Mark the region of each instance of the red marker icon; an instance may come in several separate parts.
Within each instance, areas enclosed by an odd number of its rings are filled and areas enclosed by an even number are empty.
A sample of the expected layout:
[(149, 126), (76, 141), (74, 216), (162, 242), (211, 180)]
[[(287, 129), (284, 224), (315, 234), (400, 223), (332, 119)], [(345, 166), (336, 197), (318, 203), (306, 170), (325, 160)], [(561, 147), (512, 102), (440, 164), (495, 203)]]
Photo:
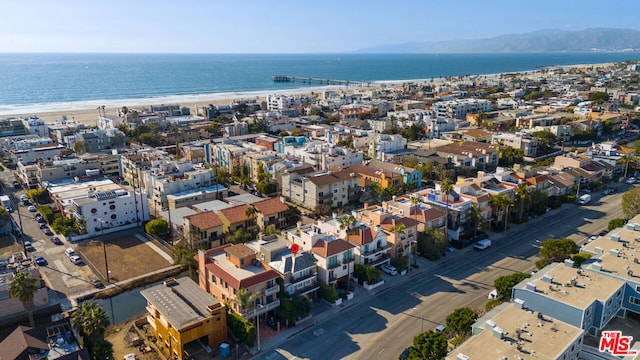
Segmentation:
[(295, 257), (296, 255), (299, 250), (299, 245), (295, 244), (291, 245), (291, 250), (293, 253)]

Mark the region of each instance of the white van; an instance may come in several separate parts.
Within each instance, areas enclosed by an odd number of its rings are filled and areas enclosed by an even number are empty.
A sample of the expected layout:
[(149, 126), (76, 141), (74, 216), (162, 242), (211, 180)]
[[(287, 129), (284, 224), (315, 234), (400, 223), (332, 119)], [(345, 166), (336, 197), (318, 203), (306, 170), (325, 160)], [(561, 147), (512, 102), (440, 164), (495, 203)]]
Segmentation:
[(68, 248), (66, 249), (65, 250), (65, 254), (69, 257), (76, 255), (74, 249), (72, 248)]
[(492, 246), (492, 243), (490, 239), (479, 240), (474, 246), (474, 249), (479, 251), (484, 250)]
[(494, 300), (499, 298), (498, 297), (497, 291), (498, 290), (494, 289), (488, 294), (488, 299), (490, 300)]

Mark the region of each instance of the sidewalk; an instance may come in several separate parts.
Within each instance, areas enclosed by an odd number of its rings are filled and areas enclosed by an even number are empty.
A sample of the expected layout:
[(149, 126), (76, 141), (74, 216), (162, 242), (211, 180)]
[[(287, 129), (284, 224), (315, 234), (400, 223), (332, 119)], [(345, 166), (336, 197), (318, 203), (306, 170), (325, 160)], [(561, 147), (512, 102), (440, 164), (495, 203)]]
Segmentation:
[(419, 268), (413, 269), (404, 275), (392, 276), (384, 275), (385, 284), (379, 287), (369, 291), (358, 285), (354, 285), (354, 297), (350, 300), (346, 300), (340, 305), (329, 305), (328, 309), (322, 312), (316, 314), (312, 308), (312, 316), (298, 323), (295, 327), (283, 330), (278, 334), (267, 340), (261, 343), (261, 350), (257, 352), (257, 346), (252, 347), (250, 351), (251, 355), (250, 358), (273, 351), (279, 345), (293, 337), (327, 321), (352, 308), (361, 304), (366, 303), (379, 294), (386, 292), (415, 278), (422, 275), (439, 266), (440, 262), (446, 259), (446, 256), (436, 261), (430, 261), (419, 257), (415, 260)]

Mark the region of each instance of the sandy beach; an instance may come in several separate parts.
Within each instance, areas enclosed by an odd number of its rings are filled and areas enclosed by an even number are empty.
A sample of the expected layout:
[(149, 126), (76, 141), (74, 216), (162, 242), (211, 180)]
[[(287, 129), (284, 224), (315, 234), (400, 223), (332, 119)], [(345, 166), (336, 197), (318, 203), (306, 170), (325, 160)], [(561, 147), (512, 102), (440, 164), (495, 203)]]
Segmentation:
[[(238, 93), (204, 94), (198, 95), (183, 95), (154, 99), (129, 99), (102, 101), (97, 100), (79, 104), (55, 104), (59, 110), (35, 110), (0, 115), (0, 118), (25, 117), (35, 115), (41, 118), (47, 123), (60, 123), (65, 116), (67, 121), (77, 121), (89, 126), (96, 126), (98, 117), (103, 114), (102, 104), (104, 104), (104, 113), (107, 117), (118, 116), (123, 106), (127, 106), (130, 109), (138, 109), (155, 105), (177, 105), (190, 107), (192, 114), (196, 114), (196, 107), (203, 107), (210, 104), (217, 105), (231, 104), (235, 100), (249, 100), (265, 101), (268, 94), (280, 94), (284, 95), (299, 94), (310, 95), (321, 91), (334, 90), (349, 92), (363, 89), (358, 88), (339, 86), (320, 86), (306, 88)], [(431, 82), (435, 80), (435, 84), (442, 82), (446, 78), (438, 78), (434, 79), (420, 79), (374, 82), (382, 87), (392, 87), (411, 82), (416, 83)], [(561, 68), (567, 69), (574, 68), (582, 69), (595, 68), (601, 69), (615, 65), (615, 63), (601, 63), (599, 64), (585, 64), (550, 66), (544, 68), (550, 70)], [(479, 76), (487, 78), (499, 78), (501, 74), (487, 74), (483, 75), (471, 75), (471, 77)], [(521, 72), (530, 75), (537, 73), (541, 73), (543, 69)]]

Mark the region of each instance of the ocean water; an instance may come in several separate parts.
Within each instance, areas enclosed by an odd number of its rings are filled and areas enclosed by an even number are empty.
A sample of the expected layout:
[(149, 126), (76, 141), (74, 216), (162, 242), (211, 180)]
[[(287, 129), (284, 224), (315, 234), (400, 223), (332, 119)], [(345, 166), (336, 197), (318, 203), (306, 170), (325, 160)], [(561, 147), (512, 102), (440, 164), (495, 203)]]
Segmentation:
[(0, 114), (9, 114), (64, 109), (89, 108), (102, 105), (121, 106), (145, 103), (151, 104), (170, 103), (239, 97), (248, 98), (273, 93), (293, 93), (304, 87), (319, 88), (317, 84), (307, 85), (300, 83), (273, 83), (272, 75), (286, 75), (360, 81), (397, 81), (465, 75), (489, 74), (535, 70), (539, 67), (640, 60), (640, 52), (610, 53), (588, 53), (476, 54), (257, 54), (0, 54)]

